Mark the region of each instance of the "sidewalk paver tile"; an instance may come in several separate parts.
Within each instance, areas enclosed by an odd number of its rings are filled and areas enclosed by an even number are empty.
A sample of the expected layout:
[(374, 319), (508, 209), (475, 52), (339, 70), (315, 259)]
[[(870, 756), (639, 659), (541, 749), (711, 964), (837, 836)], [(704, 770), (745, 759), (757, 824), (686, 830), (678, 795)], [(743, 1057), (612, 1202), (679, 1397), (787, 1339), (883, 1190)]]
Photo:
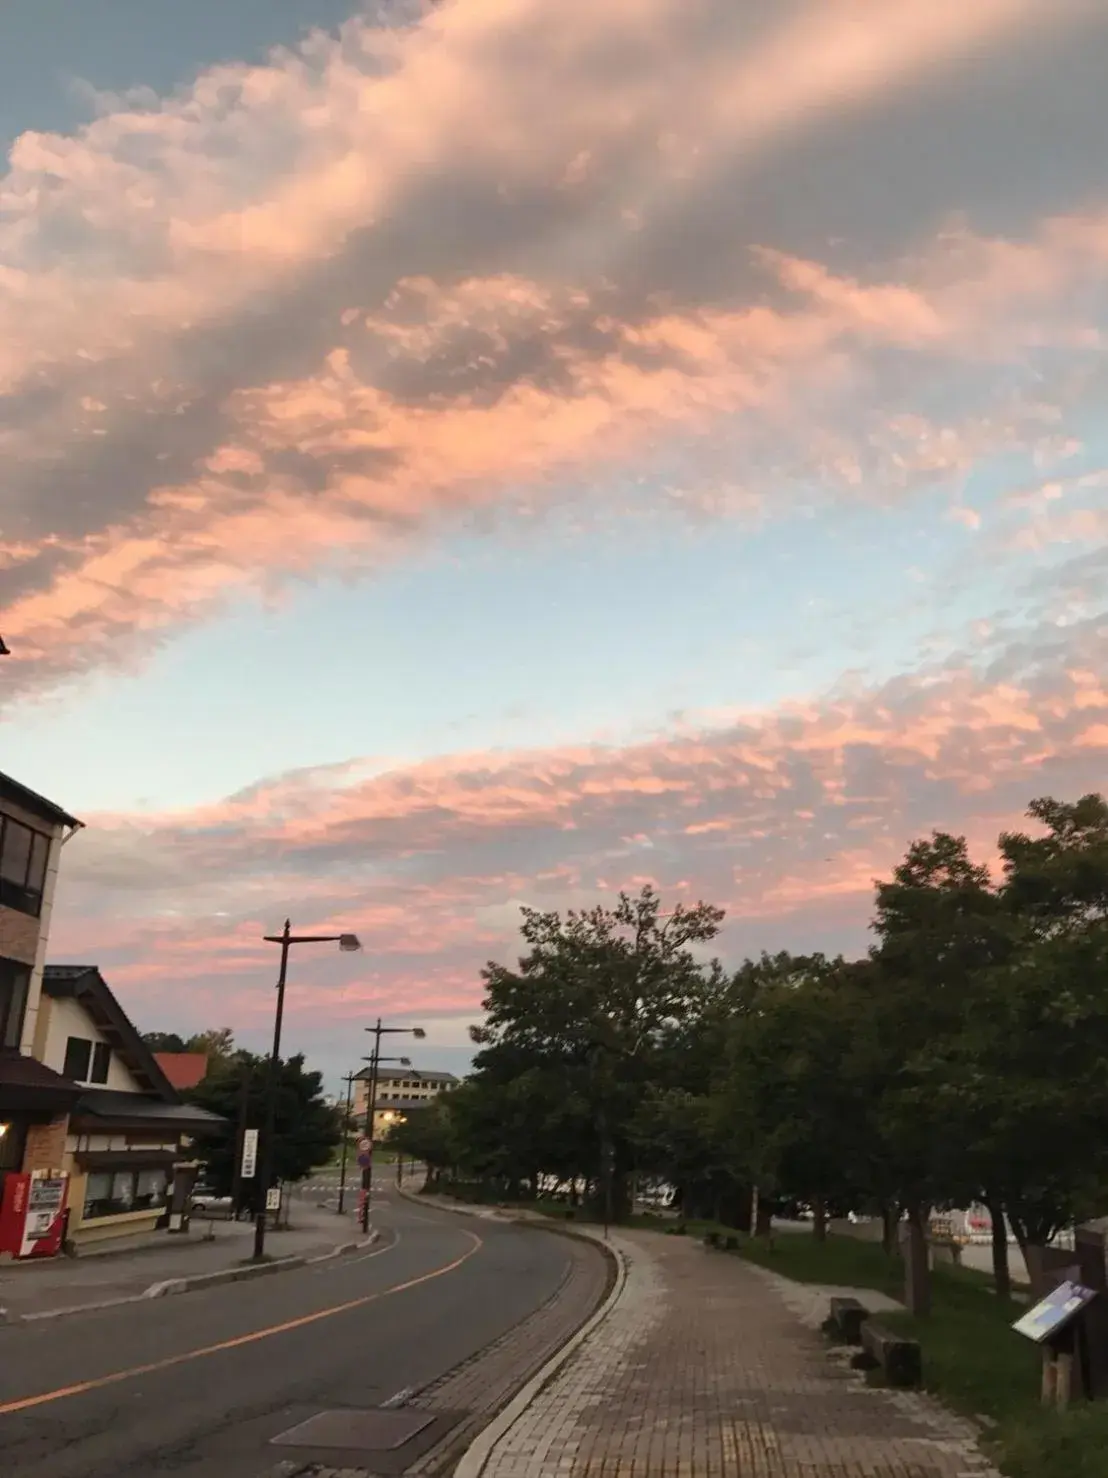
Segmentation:
[(735, 1256), (712, 1253), (692, 1241), (629, 1231), (617, 1240), (629, 1263), (626, 1287), (620, 1302), (492, 1451), (483, 1478), (778, 1478), (997, 1478), (977, 1447), (975, 1429), (923, 1395), (871, 1388), (842, 1361), (830, 1358), (824, 1342), (812, 1327), (817, 1305), (826, 1313), (826, 1297), (773, 1278)]

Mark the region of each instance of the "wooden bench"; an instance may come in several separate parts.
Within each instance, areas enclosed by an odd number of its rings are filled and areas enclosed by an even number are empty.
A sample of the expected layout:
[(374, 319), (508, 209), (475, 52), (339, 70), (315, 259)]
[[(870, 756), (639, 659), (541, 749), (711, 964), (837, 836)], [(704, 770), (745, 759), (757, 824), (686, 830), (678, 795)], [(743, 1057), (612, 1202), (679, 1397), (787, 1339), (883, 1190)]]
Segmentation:
[(919, 1386), (922, 1381), (922, 1366), (920, 1346), (917, 1342), (895, 1333), (868, 1319), (861, 1324), (861, 1341), (866, 1365), (879, 1369), (890, 1387), (909, 1388)]
[(850, 1345), (860, 1345), (862, 1341), (862, 1325), (869, 1316), (869, 1312), (855, 1297), (835, 1296), (830, 1299), (830, 1310), (827, 1326), (828, 1332), (840, 1338)]

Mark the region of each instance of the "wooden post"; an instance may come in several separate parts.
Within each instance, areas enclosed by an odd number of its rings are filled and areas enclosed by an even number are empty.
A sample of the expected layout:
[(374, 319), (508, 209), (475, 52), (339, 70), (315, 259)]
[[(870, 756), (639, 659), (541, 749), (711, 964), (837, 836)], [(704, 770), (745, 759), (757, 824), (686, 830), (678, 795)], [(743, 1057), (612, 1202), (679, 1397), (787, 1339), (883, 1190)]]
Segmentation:
[(1058, 1354), (1056, 1362), (1055, 1404), (1058, 1409), (1065, 1409), (1069, 1404), (1072, 1390), (1073, 1354), (1067, 1351)]
[(1056, 1401), (1057, 1379), (1057, 1371), (1056, 1358), (1053, 1350), (1047, 1345), (1042, 1348), (1043, 1363), (1042, 1375), (1041, 1399), (1043, 1407), (1053, 1407)]

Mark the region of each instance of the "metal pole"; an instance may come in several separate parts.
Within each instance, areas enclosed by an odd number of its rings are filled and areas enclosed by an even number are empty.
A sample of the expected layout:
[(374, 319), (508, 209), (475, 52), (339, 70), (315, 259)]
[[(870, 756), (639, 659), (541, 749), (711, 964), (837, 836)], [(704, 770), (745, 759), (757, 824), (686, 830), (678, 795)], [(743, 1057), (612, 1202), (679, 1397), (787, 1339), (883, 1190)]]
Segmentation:
[(374, 1043), (370, 1066), (370, 1076), (367, 1097), (367, 1108), (365, 1126), (365, 1136), (370, 1142), (369, 1165), (362, 1170), (362, 1179), (361, 1229), (364, 1235), (368, 1233), (373, 1171), (372, 1154), (374, 1124), (381, 1039), (384, 1030), (381, 1018), (379, 1016), (373, 1029)]
[(241, 1212), (242, 1188), (242, 1162), (247, 1124), (250, 1086), (251, 1082), (251, 1063), (243, 1057), (241, 1062), (242, 1076), (236, 1138), (235, 1162), (233, 1173), (232, 1196), (232, 1207), (234, 1216), (237, 1222)]
[(354, 1074), (350, 1073), (346, 1077), (347, 1089), (345, 1111), (342, 1128), (342, 1149), (337, 1212), (341, 1215), (344, 1211), (345, 1194), (352, 1093)]
[(264, 1256), (266, 1225), (266, 1199), (273, 1170), (279, 1059), (288, 959), (290, 946), (291, 922), (286, 919), (281, 940), (281, 954), (278, 980), (273, 1042), (266, 1087), (265, 1125), (261, 1147), (258, 1193), (260, 1200), (256, 1211), (253, 1258), (260, 1261)]

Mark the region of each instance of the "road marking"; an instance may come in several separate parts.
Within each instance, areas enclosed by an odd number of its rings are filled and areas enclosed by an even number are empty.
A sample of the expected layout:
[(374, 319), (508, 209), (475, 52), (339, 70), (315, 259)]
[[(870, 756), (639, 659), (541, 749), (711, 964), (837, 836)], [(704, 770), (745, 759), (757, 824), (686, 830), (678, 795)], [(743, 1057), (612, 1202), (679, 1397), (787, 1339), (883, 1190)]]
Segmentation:
[(450, 1273), (468, 1261), (483, 1246), (483, 1238), (465, 1228), (463, 1232), (474, 1243), (463, 1255), (441, 1267), (383, 1290), (351, 1300), (210, 1345), (36, 1395), (0, 1404), (0, 1416), (12, 1414), (96, 1390), (134, 1378), (172, 1368), (188, 1362), (240, 1347), (301, 1328), (327, 1318), (363, 1307), (399, 1292), (405, 1291)]
[(334, 1257), (328, 1257), (327, 1261), (319, 1265), (315, 1270), (318, 1275), (344, 1269), (373, 1258), (395, 1249), (399, 1245), (401, 1238), (399, 1231), (392, 1228), (393, 1239), (379, 1246), (375, 1246), (373, 1250), (356, 1256), (348, 1254), (344, 1256)]

